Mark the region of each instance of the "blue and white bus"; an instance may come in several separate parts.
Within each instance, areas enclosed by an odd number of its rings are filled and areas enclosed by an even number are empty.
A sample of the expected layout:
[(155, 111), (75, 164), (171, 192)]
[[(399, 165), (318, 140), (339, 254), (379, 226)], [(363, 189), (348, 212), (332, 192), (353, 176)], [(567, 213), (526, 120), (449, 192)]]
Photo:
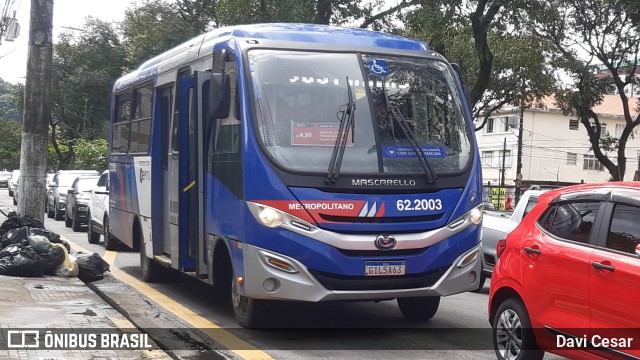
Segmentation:
[(251, 328), (260, 324), (266, 300), (328, 301), (341, 300), (351, 301), (396, 299), (405, 318), (427, 320), (436, 314), (441, 297), (474, 289), (480, 281), (481, 185), (481, 168), (469, 110), (457, 70), (425, 43), (385, 33), (316, 25), (290, 24), (262, 24), (221, 28), (199, 36), (142, 64), (137, 70), (118, 79), (114, 87), (110, 131), (110, 197), (107, 244), (110, 248), (119, 242), (139, 251), (145, 281), (158, 280), (159, 265), (185, 272), (230, 292), (236, 317), (240, 325)]

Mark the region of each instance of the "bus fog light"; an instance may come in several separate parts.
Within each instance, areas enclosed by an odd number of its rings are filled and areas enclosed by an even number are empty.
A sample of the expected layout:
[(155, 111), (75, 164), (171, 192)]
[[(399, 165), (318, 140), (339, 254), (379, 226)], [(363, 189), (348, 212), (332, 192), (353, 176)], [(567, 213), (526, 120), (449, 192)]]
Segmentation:
[(263, 283), (263, 287), (265, 291), (270, 292), (274, 292), (278, 290), (280, 286), (280, 282), (276, 279), (272, 278), (267, 278)]
[(466, 267), (466, 266), (470, 264), (477, 259), (479, 254), (479, 250), (476, 250), (466, 256), (458, 263), (457, 267), (460, 268)]
[(471, 271), (468, 275), (469, 284), (474, 284), (477, 278), (478, 277), (476, 272), (475, 271)]
[(260, 222), (264, 225), (270, 227), (276, 227), (281, 225), (283, 220), (283, 214), (271, 208), (262, 208), (259, 212), (258, 217)]
[(481, 223), (483, 217), (483, 213), (482, 212), (479, 208), (475, 208), (471, 210), (469, 214), (469, 219), (473, 224), (477, 224), (476, 225)]

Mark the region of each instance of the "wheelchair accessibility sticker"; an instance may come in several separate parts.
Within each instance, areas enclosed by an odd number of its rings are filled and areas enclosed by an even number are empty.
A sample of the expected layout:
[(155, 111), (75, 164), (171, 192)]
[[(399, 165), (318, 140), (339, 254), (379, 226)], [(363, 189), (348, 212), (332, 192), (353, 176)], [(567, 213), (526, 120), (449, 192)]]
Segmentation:
[(370, 71), (370, 74), (380, 76), (386, 76), (390, 74), (386, 60), (378, 59), (369, 59), (367, 64)]

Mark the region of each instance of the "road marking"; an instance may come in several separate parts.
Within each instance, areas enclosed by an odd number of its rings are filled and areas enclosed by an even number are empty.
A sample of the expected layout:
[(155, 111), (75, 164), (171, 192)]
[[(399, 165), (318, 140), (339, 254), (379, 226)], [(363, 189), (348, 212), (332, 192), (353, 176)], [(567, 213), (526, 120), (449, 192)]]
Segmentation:
[[(216, 324), (199, 315), (145, 283), (126, 273), (113, 265), (118, 253), (114, 251), (106, 251), (103, 257), (106, 262), (109, 263), (112, 275), (135, 288), (139, 292), (151, 299), (159, 305), (202, 332), (219, 344), (240, 357), (247, 360), (266, 360), (273, 359), (270, 355), (239, 338)], [(91, 252), (86, 250), (70, 240), (66, 239), (76, 251)]]
[(108, 250), (106, 250), (104, 256), (103, 254), (103, 259), (111, 266), (113, 266), (114, 263), (118, 253), (114, 251)]

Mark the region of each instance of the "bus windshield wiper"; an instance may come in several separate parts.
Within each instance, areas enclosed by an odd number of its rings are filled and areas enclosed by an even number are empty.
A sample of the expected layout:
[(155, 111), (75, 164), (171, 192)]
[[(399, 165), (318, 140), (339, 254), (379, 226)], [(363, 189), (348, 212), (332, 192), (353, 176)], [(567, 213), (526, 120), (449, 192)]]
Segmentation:
[(400, 126), (401, 130), (407, 139), (427, 177), (426, 179), (429, 184), (432, 184), (436, 182), (438, 178), (429, 163), (429, 161), (420, 147), (405, 118), (396, 106), (391, 105), (385, 88), (383, 89), (385, 101), (387, 106), (388, 112), (397, 122)]
[(337, 136), (336, 142), (334, 146), (328, 170), (328, 174), (325, 182), (335, 183), (339, 175), (341, 165), (348, 139), (349, 131), (351, 131), (351, 141), (354, 142), (355, 126), (354, 114), (356, 108), (351, 87), (347, 76), (346, 80), (348, 96), (348, 103), (340, 106), (340, 125)]

